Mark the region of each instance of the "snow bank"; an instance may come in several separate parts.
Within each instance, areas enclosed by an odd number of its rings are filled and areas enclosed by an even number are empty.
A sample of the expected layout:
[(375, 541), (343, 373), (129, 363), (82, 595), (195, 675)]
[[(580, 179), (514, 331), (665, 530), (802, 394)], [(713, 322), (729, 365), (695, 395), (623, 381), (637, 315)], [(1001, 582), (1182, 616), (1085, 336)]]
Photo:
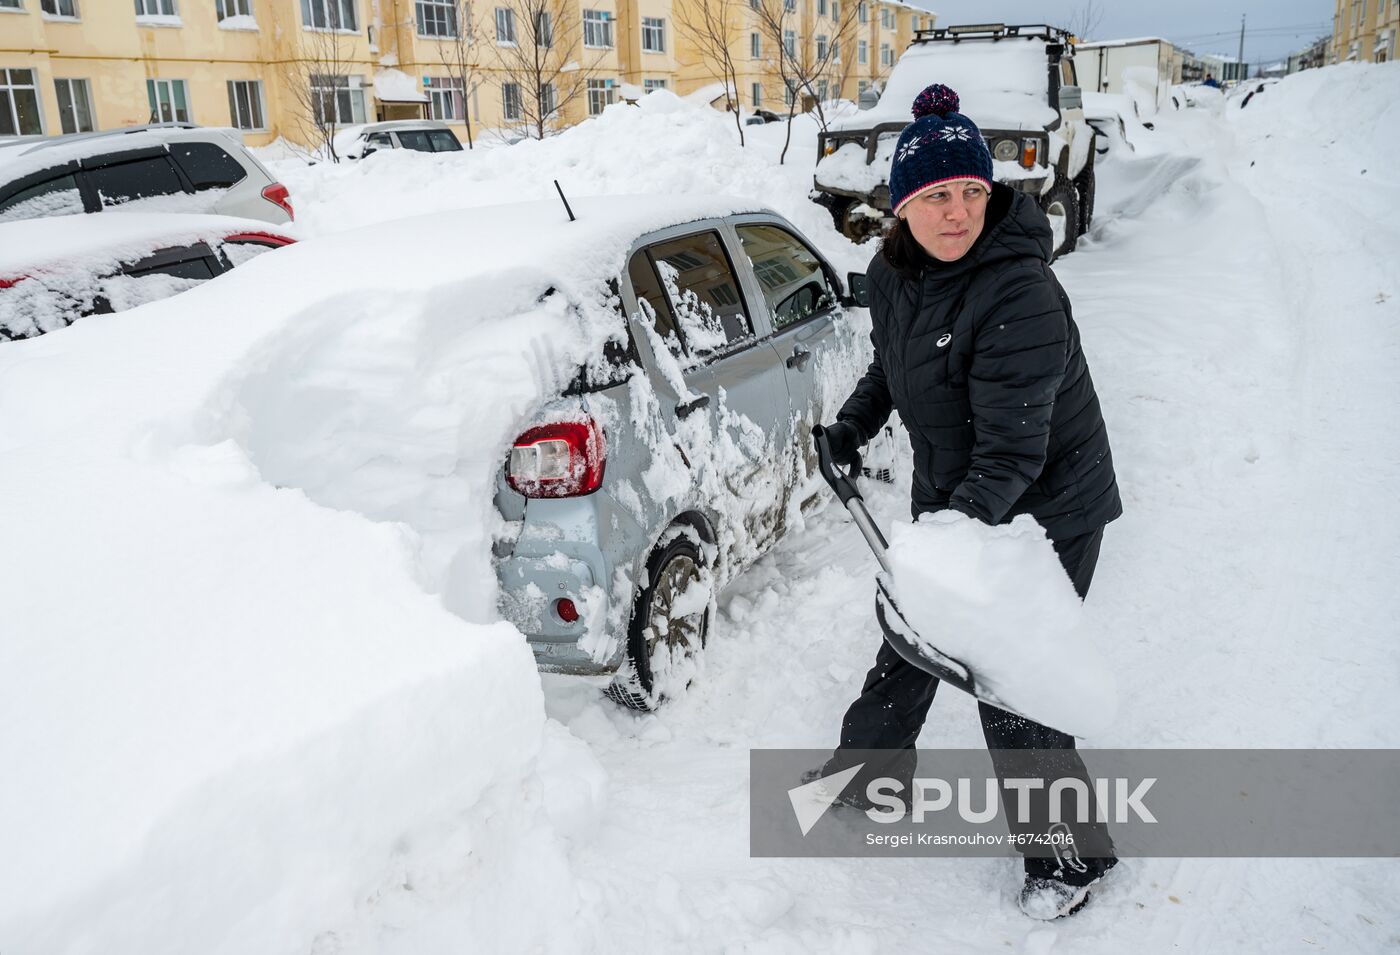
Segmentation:
[(894, 524), (889, 555), (899, 609), (922, 640), (967, 665), (993, 694), (1012, 710), (1078, 737), (1090, 736), (1113, 724), (1118, 699), (1113, 675), (1081, 630), (1081, 603), (1048, 538), (1033, 517), (1021, 514), (1008, 525), (990, 526), (952, 510), (922, 516), (916, 524)]
[(8, 536), (0, 560), (5, 636), (0, 648), (0, 765), (15, 784), (0, 788), (1, 937), (19, 950), (298, 952), (397, 888), (446, 831), (459, 841), (501, 826), (514, 835), (452, 878), (497, 900), (505, 948), (554, 948), (548, 927), (518, 916), (538, 892), (566, 905), (573, 890), (566, 866), (543, 865), (538, 880), (495, 885), (498, 876), (559, 854), (558, 839), (590, 818), (597, 794), (585, 759), (571, 758), (546, 811), (537, 793), (544, 717), (533, 657), (517, 630), (496, 620), (489, 547), (495, 470), (523, 418), (600, 344), (611, 309), (600, 294), (637, 230), (748, 206), (743, 200), (577, 201), (580, 223), (569, 224), (557, 202), (477, 211), (474, 230), (452, 215), (398, 222), (277, 250), (180, 296), (0, 348), (0, 519)]

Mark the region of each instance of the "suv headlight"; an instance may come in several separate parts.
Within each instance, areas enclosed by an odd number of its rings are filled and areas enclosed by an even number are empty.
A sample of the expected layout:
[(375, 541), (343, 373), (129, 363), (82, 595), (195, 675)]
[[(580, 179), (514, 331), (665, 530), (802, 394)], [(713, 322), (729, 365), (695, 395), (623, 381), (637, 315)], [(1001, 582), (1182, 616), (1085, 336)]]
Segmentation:
[(1002, 139), (996, 142), (993, 151), (994, 158), (1001, 161), (1013, 161), (1017, 159), (1018, 155), (1018, 145), (1014, 140), (1008, 139)]

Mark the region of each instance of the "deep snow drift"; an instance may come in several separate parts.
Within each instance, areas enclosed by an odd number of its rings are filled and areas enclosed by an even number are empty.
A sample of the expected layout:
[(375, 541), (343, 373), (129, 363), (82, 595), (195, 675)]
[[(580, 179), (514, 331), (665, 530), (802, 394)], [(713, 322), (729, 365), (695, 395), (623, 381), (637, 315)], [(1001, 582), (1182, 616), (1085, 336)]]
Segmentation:
[[(703, 671), (687, 696), (654, 717), (620, 712), (585, 681), (538, 677), (519, 634), (507, 625), (449, 615), (433, 590), (433, 549), (386, 514), (275, 486), (248, 455), (240, 400), (278, 395), (254, 420), (271, 427), (289, 397), (383, 398), (365, 440), (441, 440), (461, 410), (434, 390), (452, 357), (404, 351), (392, 308), (428, 309), (434, 294), (415, 287), (458, 256), (451, 238), (417, 242), (408, 226), (345, 239), (316, 282), (345, 284), (343, 327), (323, 313), (304, 328), (266, 327), (256, 307), (261, 260), (183, 296), (0, 349), (0, 515), (9, 545), (1, 552), (0, 789), (0, 950), (370, 952), (678, 950), (883, 952), (1378, 951), (1393, 943), (1400, 878), (1393, 861), (1126, 860), (1082, 915), (1051, 926), (1030, 925), (1015, 909), (1016, 866), (1005, 860), (751, 860), (746, 849), (749, 746), (830, 747), (879, 643), (872, 612), (873, 559), (838, 507), (793, 520), (789, 538), (722, 596)], [(1119, 678), (1121, 716), (1091, 746), (1395, 746), (1400, 504), (1388, 485), (1400, 468), (1391, 380), (1400, 357), (1400, 191), (1385, 162), (1400, 152), (1400, 67), (1313, 70), (1277, 84), (1243, 111), (1164, 114), (1134, 158), (1103, 167), (1095, 235), (1055, 268), (1071, 295), (1114, 444), (1127, 513), (1109, 529), (1083, 623)], [(511, 198), (551, 199), (554, 177), (570, 192), (726, 193), (764, 201), (795, 220), (843, 267), (860, 268), (870, 253), (844, 242), (807, 197), (814, 149), (811, 125), (799, 129), (786, 166), (775, 166), (783, 129), (753, 126), (741, 152), (729, 121), (662, 98), (642, 110), (620, 107), (552, 141), (450, 156), (387, 155), (334, 167), (278, 163), (308, 235)], [(923, 745), (981, 746), (971, 701), (949, 692), (935, 702)], [(484, 364), (509, 401), (530, 399), (530, 360), (504, 347)], [(459, 548), (476, 533), (483, 598), (490, 588), (481, 500), (458, 513)], [(882, 524), (908, 520), (908, 478), (868, 493)], [(442, 476), (424, 455), (425, 489)], [(277, 296), (323, 295), (294, 285)]]

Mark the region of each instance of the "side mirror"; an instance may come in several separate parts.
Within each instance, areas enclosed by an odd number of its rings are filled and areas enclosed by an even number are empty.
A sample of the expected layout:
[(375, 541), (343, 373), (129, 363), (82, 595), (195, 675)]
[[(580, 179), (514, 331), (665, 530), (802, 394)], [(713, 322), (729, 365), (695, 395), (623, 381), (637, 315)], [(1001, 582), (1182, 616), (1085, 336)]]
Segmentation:
[(868, 306), (869, 298), (868, 294), (867, 277), (864, 273), (850, 272), (847, 277), (847, 287), (848, 291), (847, 300), (842, 303), (864, 308)]
[(1058, 96), (1058, 101), (1061, 109), (1083, 109), (1082, 87), (1077, 86), (1060, 86)]

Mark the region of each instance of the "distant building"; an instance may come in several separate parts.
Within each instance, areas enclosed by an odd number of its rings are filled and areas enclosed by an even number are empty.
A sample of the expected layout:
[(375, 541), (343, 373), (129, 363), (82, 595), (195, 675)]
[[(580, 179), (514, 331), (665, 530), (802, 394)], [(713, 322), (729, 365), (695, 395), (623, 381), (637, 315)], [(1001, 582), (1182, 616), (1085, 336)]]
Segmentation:
[(1201, 54), (1197, 58), (1200, 62), (1205, 73), (1210, 75), (1222, 83), (1239, 81), (1248, 78), (1248, 64), (1234, 57), (1220, 54)]
[(1352, 61), (1381, 63), (1394, 60), (1396, 56), (1397, 36), (1400, 32), (1400, 0), (1336, 0), (1333, 35), (1329, 55), (1329, 63)]

